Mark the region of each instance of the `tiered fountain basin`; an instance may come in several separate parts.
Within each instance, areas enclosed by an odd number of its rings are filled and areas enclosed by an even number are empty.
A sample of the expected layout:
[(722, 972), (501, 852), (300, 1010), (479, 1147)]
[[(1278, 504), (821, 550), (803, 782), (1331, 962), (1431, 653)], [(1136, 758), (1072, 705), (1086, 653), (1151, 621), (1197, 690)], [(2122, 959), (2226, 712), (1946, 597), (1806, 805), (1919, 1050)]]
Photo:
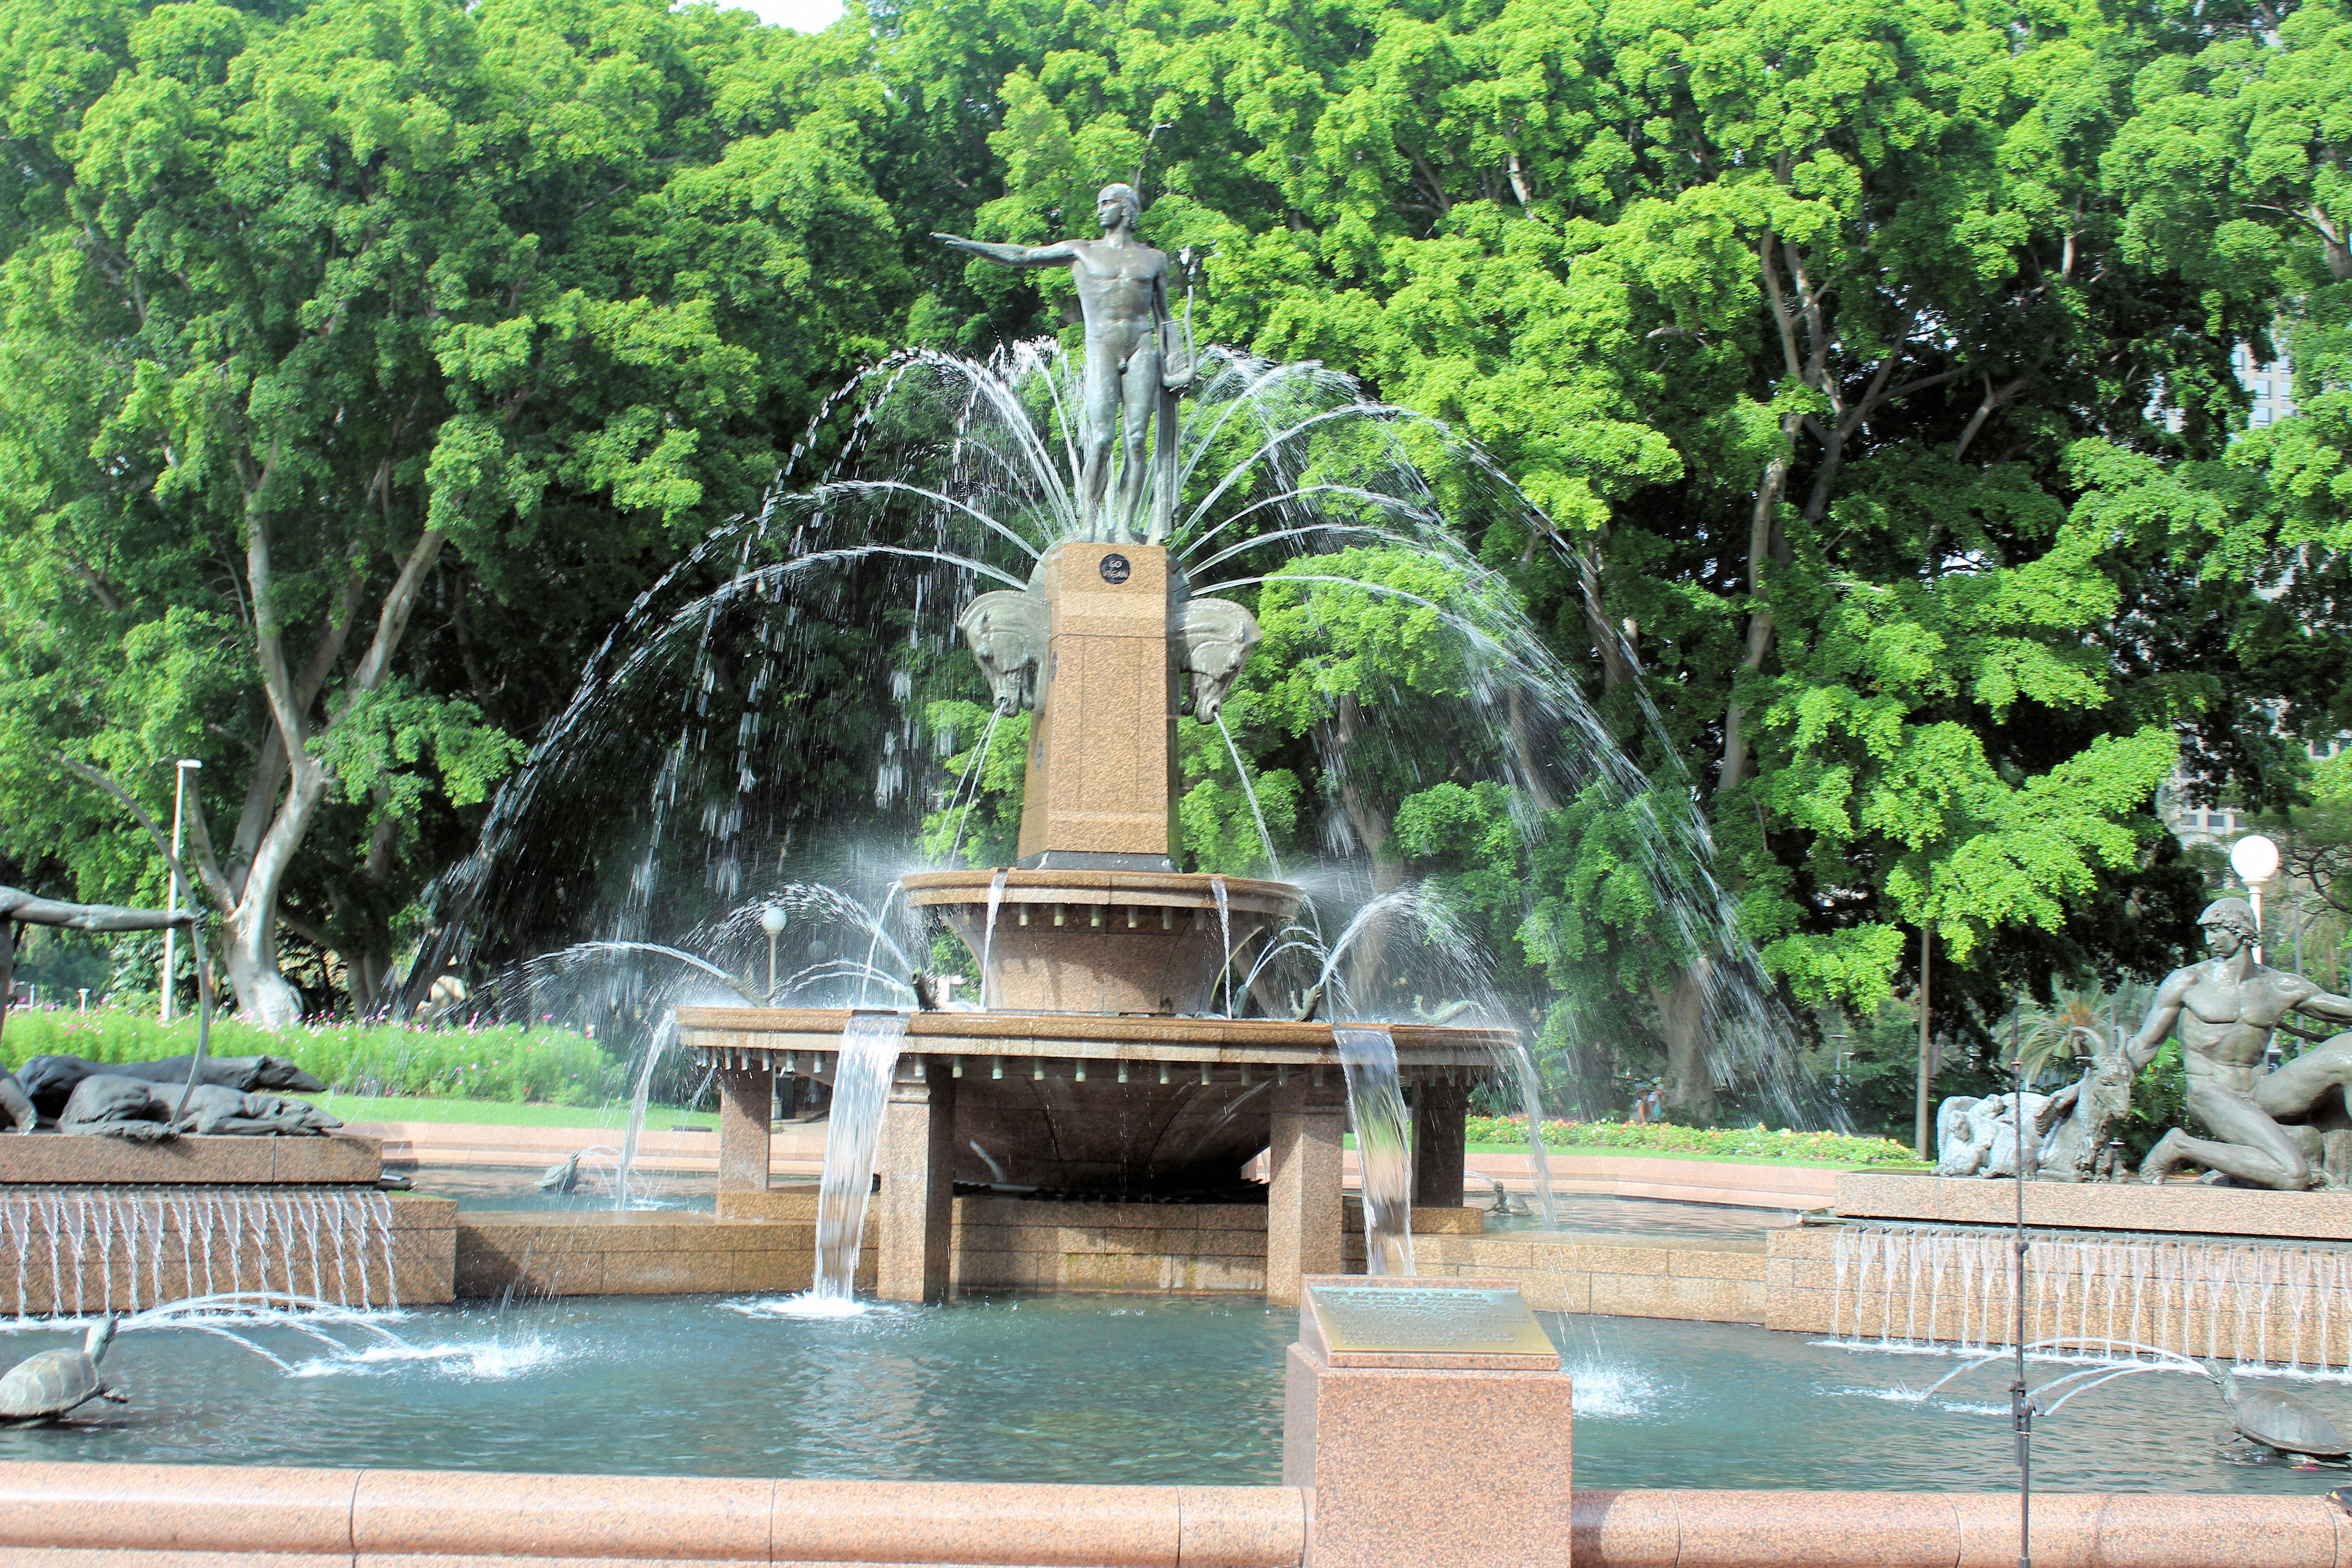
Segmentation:
[[(1347, 1096), (1333, 1025), (1318, 1022), (991, 1010), (867, 1016), (905, 1028), (877, 1156), (877, 1291), (889, 1300), (936, 1300), (957, 1287), (1011, 1285), (1132, 1289), (1263, 1289), (1272, 1300), (1295, 1302), (1297, 1278), (1345, 1268), (1341, 1173)], [(680, 1042), (718, 1074), (722, 1094), (719, 1214), (747, 1218), (767, 1199), (769, 1117), (778, 1075), (833, 1082), (856, 1010), (685, 1007), (677, 1016)], [(1472, 1085), (1493, 1075), (1508, 1031), (1403, 1024), (1384, 1026), (1415, 1110), (1415, 1228), (1455, 1235), (1476, 1227), (1463, 1207), (1464, 1114)], [(1090, 1237), (1075, 1247), (1064, 1244), (1065, 1209), (1082, 1209)], [(1263, 1151), (1270, 1167), (1263, 1187), (1244, 1179), (1242, 1168)]]
[(908, 905), (935, 911), (982, 963), (987, 1004), (991, 1008), (1099, 1014), (1195, 1015), (1212, 1010), (1218, 981), (1232, 955), (1247, 954), (1265, 933), (1286, 921), (1301, 902), (1300, 889), (1287, 883), (1190, 873), (1070, 869), (919, 872), (901, 879)]

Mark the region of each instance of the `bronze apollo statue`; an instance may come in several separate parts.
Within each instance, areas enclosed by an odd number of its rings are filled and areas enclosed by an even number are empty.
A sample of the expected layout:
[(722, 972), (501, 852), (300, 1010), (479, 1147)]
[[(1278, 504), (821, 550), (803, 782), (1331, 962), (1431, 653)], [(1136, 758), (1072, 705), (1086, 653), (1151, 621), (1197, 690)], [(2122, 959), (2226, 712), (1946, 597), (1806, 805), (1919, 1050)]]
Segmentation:
[[(1176, 396), (1191, 386), (1195, 370), (1190, 352), (1179, 343), (1168, 302), (1169, 257), (1137, 237), (1142, 199), (1131, 185), (1115, 183), (1101, 189), (1095, 208), (1101, 238), (1072, 238), (1040, 247), (986, 243), (942, 232), (932, 237), (1003, 266), (1024, 268), (1068, 264), (1076, 285), (1085, 329), (1082, 450), (1076, 489), (1085, 540), (1097, 542), (1163, 543), (1175, 501)], [(1111, 452), (1120, 447), (1124, 459), (1116, 507), (1108, 505)], [(1146, 433), (1157, 420), (1157, 436), (1150, 464), (1146, 459)], [(1147, 477), (1152, 479), (1150, 512), (1145, 511)]]

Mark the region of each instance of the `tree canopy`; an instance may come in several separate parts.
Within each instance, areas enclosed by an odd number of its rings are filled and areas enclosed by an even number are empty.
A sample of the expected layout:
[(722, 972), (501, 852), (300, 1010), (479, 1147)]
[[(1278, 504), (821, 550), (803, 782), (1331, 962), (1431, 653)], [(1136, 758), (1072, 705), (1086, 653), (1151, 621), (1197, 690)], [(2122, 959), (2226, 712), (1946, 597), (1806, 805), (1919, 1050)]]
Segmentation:
[[(2186, 949), (2204, 884), (2153, 815), (2159, 784), (2291, 812), (2311, 801), (2303, 741), (2352, 726), (2352, 13), (2338, 0), (2275, 6), (1987, 0), (891, 0), (803, 37), (712, 6), (631, 0), (352, 0), (72, 4), (7, 9), (0, 56), (0, 847), (19, 878), (111, 897), (159, 895), (152, 856), (58, 757), (97, 764), (158, 812), (178, 756), (204, 759), (202, 876), (230, 921), (240, 994), (266, 1016), (286, 943), (343, 956), (342, 984), (366, 1007), (502, 778), (556, 724), (584, 663), (666, 569), (725, 575), (689, 547), (862, 434), (820, 420), (824, 395), (898, 343), (971, 352), (1074, 329), (1066, 280), (961, 263), (931, 232), (1034, 242), (1076, 231), (1103, 183), (1139, 184), (1150, 240), (1179, 257), (1201, 335), (1276, 361), (1317, 359), (1475, 440), (1526, 506), (1454, 509), (1470, 550), (1588, 697), (1654, 795), (1557, 798), (1446, 777), (1444, 735), (1363, 746), (1391, 694), (1460, 682), (1409, 605), (1277, 574), (1248, 591), (1269, 637), (1214, 733), (1187, 741), (1181, 824), (1197, 865), (1248, 872), (1326, 843), (1448, 890), (1538, 1014), (1564, 1079), (1664, 1073), (1679, 1103), (1712, 1102), (1705, 966), (1628, 870), (1644, 816), (1696, 802), (1723, 895), (1786, 1002), (1863, 1013), (1915, 987), (1926, 934), (1939, 1026), (1970, 1033), (2019, 990), (2161, 973)], [(760, 764), (777, 836), (820, 798), (849, 809), (907, 746), (845, 646), (804, 667), (793, 743)], [(927, 709), (943, 744), (919, 764), (940, 854), (1001, 857), (1021, 740), (1007, 725), (960, 804), (980, 709)], [(614, 890), (642, 802), (586, 779), (566, 826), (582, 896), (517, 921), (514, 942), (572, 933)], [(2293, 354), (2299, 415), (2252, 429), (2231, 356)], [(1433, 563), (1367, 547), (1352, 570), (1444, 603)], [(845, 626), (887, 623), (891, 591), (869, 584)]]

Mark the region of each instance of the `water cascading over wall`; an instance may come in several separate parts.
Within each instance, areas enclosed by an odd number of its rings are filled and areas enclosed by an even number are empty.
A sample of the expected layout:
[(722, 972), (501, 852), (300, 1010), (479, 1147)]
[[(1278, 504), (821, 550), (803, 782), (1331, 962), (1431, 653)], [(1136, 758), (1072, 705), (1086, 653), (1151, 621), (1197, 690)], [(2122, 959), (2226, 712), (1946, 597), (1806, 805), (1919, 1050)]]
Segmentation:
[[(2323, 1242), (2028, 1229), (2023, 1272), (2027, 1343), (2128, 1356), (2134, 1344), (2203, 1359), (2316, 1369), (2352, 1367), (2352, 1246)], [(1837, 1339), (1892, 1348), (1941, 1342), (1988, 1352), (2013, 1344), (2017, 1311), (2014, 1230), (1992, 1226), (1849, 1222), (1829, 1236), (1828, 1289), (1774, 1289), (1770, 1326), (1822, 1332)]]
[(397, 1205), (383, 1193), (345, 1186), (165, 1187), (17, 1187), (0, 1194), (0, 1316), (21, 1318), (132, 1311), (198, 1297), (272, 1292), (364, 1309), (448, 1300), (452, 1230), (416, 1223), (445, 1218), (439, 1203)]

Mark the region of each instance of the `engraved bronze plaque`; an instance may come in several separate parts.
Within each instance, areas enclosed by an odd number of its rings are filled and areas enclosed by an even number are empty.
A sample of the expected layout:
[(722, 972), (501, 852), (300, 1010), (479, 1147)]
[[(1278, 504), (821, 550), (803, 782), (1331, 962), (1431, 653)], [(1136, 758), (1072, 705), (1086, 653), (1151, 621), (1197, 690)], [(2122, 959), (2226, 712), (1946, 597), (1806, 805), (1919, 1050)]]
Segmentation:
[(1328, 1345), (1334, 1353), (1491, 1356), (1507, 1355), (1557, 1356), (1556, 1349), (1517, 1290), (1493, 1289), (1314, 1286), (1309, 1289)]

